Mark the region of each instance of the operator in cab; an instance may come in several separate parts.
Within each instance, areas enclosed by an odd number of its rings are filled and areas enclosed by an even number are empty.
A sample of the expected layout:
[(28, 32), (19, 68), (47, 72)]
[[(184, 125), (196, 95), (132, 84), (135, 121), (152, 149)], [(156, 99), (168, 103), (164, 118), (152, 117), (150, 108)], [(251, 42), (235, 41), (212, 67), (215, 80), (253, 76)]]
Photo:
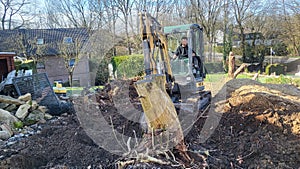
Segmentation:
[[(181, 40), (181, 45), (177, 47), (177, 48), (172, 58), (175, 59), (178, 57), (180, 58), (178, 59), (184, 59), (188, 58), (188, 41), (187, 37), (182, 37)], [(198, 77), (199, 73), (196, 72), (199, 72), (201, 69), (201, 59), (196, 54), (193, 49), (192, 51), (192, 62), (193, 70), (192, 70), (195, 77)]]
[[(173, 59), (176, 59), (178, 56), (180, 60), (181, 59), (188, 58), (188, 41), (187, 37), (182, 37), (181, 40), (181, 45), (177, 47), (177, 48), (173, 56)], [(194, 51), (192, 51), (192, 55), (194, 56), (196, 55)]]

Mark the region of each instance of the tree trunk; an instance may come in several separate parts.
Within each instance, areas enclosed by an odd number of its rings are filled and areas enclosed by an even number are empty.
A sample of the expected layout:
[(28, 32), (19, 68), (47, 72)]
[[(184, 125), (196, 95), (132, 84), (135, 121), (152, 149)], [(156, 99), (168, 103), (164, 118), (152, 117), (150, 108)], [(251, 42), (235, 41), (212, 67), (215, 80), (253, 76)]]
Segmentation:
[(235, 65), (235, 57), (232, 51), (231, 53), (230, 51), (229, 56), (228, 70), (228, 74), (229, 78), (233, 78), (234, 77)]
[(5, 26), (6, 12), (8, 11), (4, 10), (4, 13), (1, 20), (2, 26), (2, 30), (5, 30)]
[(125, 16), (125, 24), (126, 38), (127, 46), (128, 50), (128, 54), (131, 55), (131, 47), (129, 39), (128, 24), (128, 16), (129, 15)]
[(73, 71), (70, 71), (69, 74), (69, 83), (70, 87), (73, 87)]
[(245, 43), (244, 28), (240, 25), (241, 39), (241, 43), (242, 55), (242, 59), (244, 63), (246, 60), (246, 56), (245, 45), (246, 47)]
[(209, 56), (210, 60), (209, 58), (210, 62), (213, 62), (213, 43), (214, 42), (210, 41), (209, 46)]

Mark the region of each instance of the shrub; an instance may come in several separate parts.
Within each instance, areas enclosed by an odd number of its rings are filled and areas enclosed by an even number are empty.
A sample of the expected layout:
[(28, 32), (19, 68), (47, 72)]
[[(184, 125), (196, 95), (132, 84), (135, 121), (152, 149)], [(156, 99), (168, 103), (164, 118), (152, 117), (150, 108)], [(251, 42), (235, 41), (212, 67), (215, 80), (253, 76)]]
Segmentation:
[(112, 59), (112, 63), (114, 68), (114, 72), (117, 71), (117, 77), (121, 78), (128, 78), (132, 77), (139, 76), (143, 75), (144, 71), (144, 56), (142, 55), (131, 55), (129, 56), (119, 56), (115, 57)]
[(276, 76), (277, 75), (285, 74), (285, 66), (281, 64), (271, 64), (267, 66), (266, 69), (266, 74), (269, 75), (274, 72), (275, 72)]
[(109, 60), (107, 59), (103, 59), (98, 66), (96, 74), (95, 83), (96, 86), (103, 85), (107, 83), (108, 81), (109, 76), (109, 72), (108, 68)]
[(127, 55), (123, 55), (125, 56), (119, 56), (113, 57), (111, 61), (113, 66), (113, 71), (115, 72), (120, 64), (121, 63), (129, 58), (129, 56)]

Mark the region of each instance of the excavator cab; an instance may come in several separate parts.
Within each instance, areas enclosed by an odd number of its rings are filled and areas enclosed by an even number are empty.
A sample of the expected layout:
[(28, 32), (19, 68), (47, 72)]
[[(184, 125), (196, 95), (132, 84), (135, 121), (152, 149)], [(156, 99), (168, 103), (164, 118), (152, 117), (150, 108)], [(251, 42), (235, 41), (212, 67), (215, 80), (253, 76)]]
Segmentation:
[[(175, 84), (172, 90), (172, 98), (173, 102), (178, 102), (179, 100), (186, 99), (204, 89), (203, 81), (205, 77), (205, 73), (203, 64), (204, 58), (203, 51), (204, 53), (203, 34), (203, 29), (199, 25), (195, 24), (186, 24), (188, 25), (183, 25), (164, 27), (164, 34), (166, 35), (168, 44), (169, 55), (174, 55), (172, 54), (180, 44), (181, 37), (188, 37), (188, 58), (181, 58), (177, 57), (177, 59), (170, 61), (172, 72), (176, 83)], [(195, 53), (195, 55), (192, 54)]]

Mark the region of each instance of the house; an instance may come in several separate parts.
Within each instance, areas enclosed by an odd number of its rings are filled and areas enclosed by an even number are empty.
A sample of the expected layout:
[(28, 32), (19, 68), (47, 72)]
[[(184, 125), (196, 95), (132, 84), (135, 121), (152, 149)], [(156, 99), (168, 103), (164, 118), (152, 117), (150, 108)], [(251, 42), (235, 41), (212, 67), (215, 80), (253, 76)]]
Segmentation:
[(77, 53), (75, 53), (75, 49), (71, 50), (71, 55), (75, 57), (75, 56), (80, 55), (79, 60), (74, 70), (73, 75), (73, 84), (77, 84), (81, 86), (92, 86), (89, 67), (89, 53), (84, 51), (78, 50), (87, 43), (89, 38), (89, 33), (87, 29), (83, 28), (58, 28), (56, 29), (29, 29), (7, 30), (0, 30), (0, 51), (14, 51), (17, 55), (29, 58), (34, 58), (37, 62), (37, 72), (46, 72), (51, 83), (54, 83), (54, 81), (58, 81), (67, 82), (69, 78), (68, 70), (66, 69), (65, 65), (73, 66), (75, 58), (64, 58), (62, 54), (62, 46), (70, 44), (81, 44), (79, 45), (73, 45), (79, 47), (76, 49)]
[(8, 73), (12, 71), (13, 69), (14, 71), (14, 56), (17, 55), (13, 52), (0, 52), (0, 82), (1, 82), (7, 77)]
[[(262, 33), (258, 32), (250, 32), (248, 29), (244, 34), (246, 44), (251, 45), (249, 46), (253, 45), (253, 40), (255, 40), (255, 45), (262, 45), (271, 46), (277, 43), (276, 37), (272, 36), (268, 37), (264, 37)], [(232, 43), (233, 47), (240, 47), (241, 43), (241, 34), (237, 33), (238, 31), (239, 30), (234, 30), (236, 31), (232, 32)], [(215, 41), (217, 44), (218, 45), (223, 45), (223, 42), (224, 32), (220, 30), (217, 30), (216, 33)]]

